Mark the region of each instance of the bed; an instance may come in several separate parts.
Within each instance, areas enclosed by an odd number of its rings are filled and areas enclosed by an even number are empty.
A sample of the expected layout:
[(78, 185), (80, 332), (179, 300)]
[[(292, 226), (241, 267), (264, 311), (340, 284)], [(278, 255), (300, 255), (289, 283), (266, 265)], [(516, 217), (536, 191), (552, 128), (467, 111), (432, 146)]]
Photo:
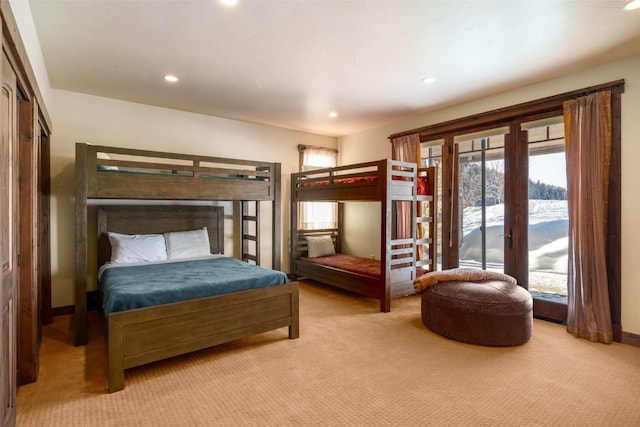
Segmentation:
[[(290, 263), (293, 277), (304, 277), (356, 293), (378, 299), (380, 303), (380, 312), (390, 312), (392, 298), (413, 293), (413, 281), (416, 277), (415, 235), (417, 164), (384, 159), (376, 161), (291, 174), (291, 256)], [(379, 202), (381, 221), (381, 241), (376, 260), (341, 253), (341, 242), (345, 231), (343, 218), (344, 202), (369, 201)], [(299, 202), (325, 201), (338, 202), (338, 227), (329, 229), (313, 230), (298, 228)], [(400, 209), (405, 209), (412, 220), (410, 236), (399, 236), (396, 230), (396, 219)]]
[[(97, 237), (97, 263), (99, 267), (111, 258), (111, 247), (108, 237), (109, 232), (125, 235), (142, 235), (189, 231), (206, 228), (211, 254), (223, 253), (224, 210), (221, 206), (180, 204), (187, 201), (230, 200), (236, 202), (241, 215), (242, 262), (258, 267), (259, 229), (258, 224), (260, 209), (250, 209), (250, 205), (264, 202), (271, 205), (273, 226), (271, 270), (280, 270), (280, 164), (114, 148), (78, 143), (76, 149), (76, 306), (72, 324), (76, 345), (85, 344), (87, 339), (87, 295), (88, 205), (98, 204)], [(109, 366), (109, 392), (123, 389), (125, 369), (271, 330), (287, 327), (290, 339), (299, 337), (298, 282), (288, 281), (284, 283), (115, 312), (104, 316)], [(164, 201), (168, 204), (131, 205), (132, 200), (142, 203), (147, 200)], [(135, 160), (120, 160), (118, 156), (133, 156)]]

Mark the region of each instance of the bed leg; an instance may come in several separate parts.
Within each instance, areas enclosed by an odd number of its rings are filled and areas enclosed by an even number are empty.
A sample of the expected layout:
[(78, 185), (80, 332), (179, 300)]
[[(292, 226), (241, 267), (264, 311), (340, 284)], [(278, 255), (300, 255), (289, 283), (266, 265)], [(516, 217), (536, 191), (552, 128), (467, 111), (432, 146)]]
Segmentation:
[(294, 288), (291, 294), (291, 323), (289, 327), (289, 339), (294, 339), (299, 338), (299, 287), (297, 282), (291, 282)]
[(380, 301), (380, 311), (383, 312), (390, 312), (391, 310), (391, 302), (389, 297), (385, 297), (387, 298), (381, 298)]
[(295, 339), (299, 338), (299, 325), (297, 321), (296, 322), (292, 322), (292, 325), (289, 326), (289, 339)]
[(110, 314), (108, 321), (108, 341), (107, 345), (108, 359), (108, 392), (111, 393), (124, 389), (124, 351), (122, 347), (123, 338), (122, 333), (122, 325), (115, 321)]
[(112, 371), (110, 366), (109, 371), (108, 388), (108, 392), (111, 393), (119, 391), (124, 389), (124, 370), (117, 371)]

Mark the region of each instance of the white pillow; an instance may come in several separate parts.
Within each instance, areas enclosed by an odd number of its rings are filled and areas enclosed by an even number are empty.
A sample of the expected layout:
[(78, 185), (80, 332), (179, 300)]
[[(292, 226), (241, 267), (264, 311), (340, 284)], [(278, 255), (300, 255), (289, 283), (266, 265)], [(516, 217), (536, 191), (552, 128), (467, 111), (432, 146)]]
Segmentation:
[[(98, 170), (108, 171), (112, 171), (119, 170), (117, 166), (102, 165), (98, 165)], [(111, 158), (107, 153), (99, 152), (97, 154), (97, 159), (110, 160)]]
[(335, 250), (331, 236), (308, 236), (304, 238), (307, 240), (308, 252), (308, 257), (312, 258), (330, 255), (335, 255)]
[(108, 236), (111, 246), (111, 263), (123, 263), (153, 261), (163, 260), (167, 260), (167, 255), (164, 237), (160, 234), (131, 235), (109, 232)]
[(210, 255), (210, 245), (208, 232), (206, 226), (201, 229), (186, 231), (164, 233), (168, 259), (178, 259), (205, 256)]

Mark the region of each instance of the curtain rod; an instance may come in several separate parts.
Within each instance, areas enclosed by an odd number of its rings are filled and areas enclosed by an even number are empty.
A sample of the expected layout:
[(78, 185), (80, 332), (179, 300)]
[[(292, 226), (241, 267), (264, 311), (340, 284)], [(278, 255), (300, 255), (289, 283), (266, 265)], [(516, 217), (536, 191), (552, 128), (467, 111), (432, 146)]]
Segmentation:
[(473, 122), (474, 126), (478, 126), (487, 123), (494, 123), (508, 121), (523, 115), (530, 115), (542, 111), (548, 111), (554, 108), (561, 108), (563, 102), (569, 100), (584, 96), (601, 91), (609, 90), (613, 93), (624, 93), (624, 88), (625, 82), (623, 78), (615, 81), (588, 87), (523, 103), (444, 122), (426, 126), (393, 134), (388, 137), (391, 141), (394, 138), (417, 133), (421, 136), (439, 134), (454, 131), (459, 124), (464, 122), (469, 123)]
[(297, 144), (298, 151), (303, 151), (307, 149), (313, 149), (329, 151), (337, 153), (340, 152), (336, 149), (331, 148), (316, 146), (299, 144), (298, 146)]

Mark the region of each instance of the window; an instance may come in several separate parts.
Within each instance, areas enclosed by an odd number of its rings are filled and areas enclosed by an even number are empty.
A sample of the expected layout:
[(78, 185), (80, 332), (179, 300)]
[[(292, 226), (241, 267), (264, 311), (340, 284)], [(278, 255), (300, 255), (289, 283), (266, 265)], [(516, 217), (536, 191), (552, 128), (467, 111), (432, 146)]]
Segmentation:
[(536, 297), (565, 302), (567, 293), (568, 224), (567, 179), (563, 116), (557, 116), (549, 119), (521, 124), (522, 129), (527, 131), (528, 140), (529, 164), (528, 168), (529, 174), (528, 187), (529, 201), (528, 218), (529, 290)]
[[(436, 196), (435, 205), (435, 213), (434, 211), (436, 232), (434, 233), (436, 238), (435, 245), (435, 258), (436, 270), (442, 270), (442, 202), (442, 152), (444, 143), (444, 139), (437, 139), (428, 141), (421, 142), (421, 158), (420, 167), (436, 167), (436, 183), (437, 187), (434, 192)], [(422, 226), (427, 226), (427, 224), (422, 224)], [(427, 231), (422, 232), (426, 234)]]
[(505, 136), (509, 131), (508, 127), (489, 130), (475, 134), (461, 135), (454, 137), (455, 149), (458, 155), (458, 221), (460, 233), (458, 233), (459, 261), (460, 266), (502, 271), (504, 266), (503, 238), (505, 207), (505, 161), (504, 154)]
[[(565, 284), (567, 280), (566, 183), (561, 179), (566, 173), (563, 127), (563, 102), (607, 89), (611, 92), (612, 114), (612, 150), (607, 201), (608, 206), (607, 265), (613, 266), (610, 271), (619, 271), (620, 259), (620, 142), (621, 95), (624, 91), (624, 81), (619, 80), (466, 117), (390, 135), (390, 139), (417, 133), (422, 145), (422, 165), (438, 164), (442, 196), (441, 211), (438, 215), (438, 227), (442, 227), (442, 240), (439, 245), (441, 268), (446, 269), (466, 265), (475, 265), (481, 268), (501, 270), (515, 277), (520, 285), (530, 290), (535, 298), (534, 315), (566, 322)], [(619, 327), (621, 298), (619, 277), (614, 272), (609, 279), (609, 297), (614, 328)]]
[[(337, 204), (334, 202), (301, 202), (299, 210), (300, 211), (298, 229), (311, 230), (328, 229), (337, 227)], [(334, 167), (337, 166), (337, 150), (327, 148), (299, 145), (298, 149), (300, 153), (300, 172)]]

